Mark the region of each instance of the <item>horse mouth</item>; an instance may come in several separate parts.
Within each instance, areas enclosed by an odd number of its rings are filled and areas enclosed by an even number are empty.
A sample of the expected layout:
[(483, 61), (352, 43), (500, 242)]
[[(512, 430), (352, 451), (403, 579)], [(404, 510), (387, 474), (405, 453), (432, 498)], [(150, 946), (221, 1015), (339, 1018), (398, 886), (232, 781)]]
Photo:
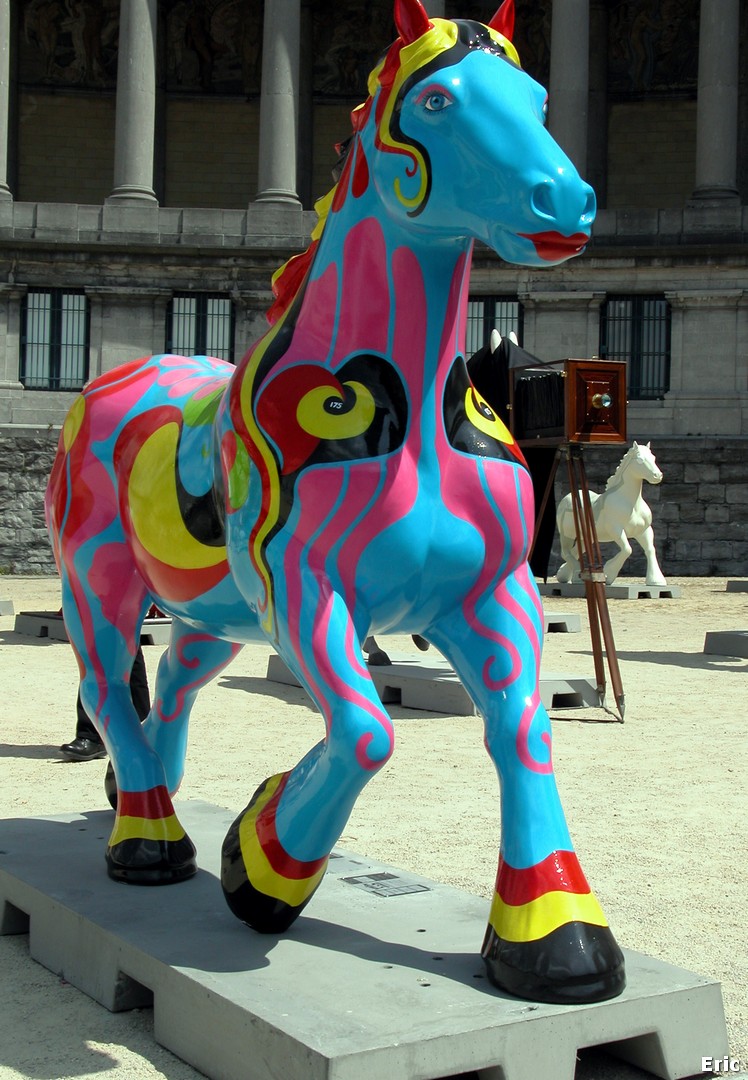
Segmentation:
[(555, 262), (570, 258), (581, 253), (589, 242), (589, 236), (584, 233), (577, 233), (567, 236), (555, 231), (546, 231), (532, 234), (520, 233), (518, 235), (531, 241), (534, 246), (539, 257), (545, 261)]

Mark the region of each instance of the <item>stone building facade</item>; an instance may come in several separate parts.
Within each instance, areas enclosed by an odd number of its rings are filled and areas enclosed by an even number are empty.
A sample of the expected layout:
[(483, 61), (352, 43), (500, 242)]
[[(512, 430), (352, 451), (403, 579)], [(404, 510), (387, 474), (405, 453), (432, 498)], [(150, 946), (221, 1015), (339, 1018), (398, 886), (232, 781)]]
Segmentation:
[[(336, 144), (350, 131), (349, 113), (365, 94), (365, 74), (394, 34), (389, 0), (84, 0), (0, 0), (0, 573), (53, 569), (44, 538), (40, 491), (61, 422), (83, 381), (145, 352), (207, 350), (236, 360), (264, 328), (273, 269), (306, 245), (314, 222), (313, 202), (330, 187)], [(748, 574), (748, 0), (517, 0), (517, 46), (527, 70), (550, 88), (550, 129), (597, 191), (599, 211), (587, 253), (552, 271), (511, 268), (485, 249), (475, 251), (470, 331), (476, 347), (492, 324), (517, 331), (525, 348), (543, 359), (616, 355), (629, 362), (629, 436), (651, 442), (666, 476), (654, 499), (665, 573)], [(494, 4), (425, 0), (430, 14), (488, 19)], [(590, 475), (605, 474), (611, 453), (591, 448)]]

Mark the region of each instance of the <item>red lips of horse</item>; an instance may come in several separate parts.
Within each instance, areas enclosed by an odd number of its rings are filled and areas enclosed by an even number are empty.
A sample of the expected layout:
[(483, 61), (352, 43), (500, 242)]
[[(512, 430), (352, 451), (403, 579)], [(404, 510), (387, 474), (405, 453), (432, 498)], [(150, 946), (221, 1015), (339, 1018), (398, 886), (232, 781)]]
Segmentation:
[(547, 231), (531, 234), (519, 233), (518, 235), (531, 240), (539, 257), (546, 261), (557, 262), (581, 253), (589, 242), (589, 237), (583, 233), (578, 233), (567, 236), (555, 231)]

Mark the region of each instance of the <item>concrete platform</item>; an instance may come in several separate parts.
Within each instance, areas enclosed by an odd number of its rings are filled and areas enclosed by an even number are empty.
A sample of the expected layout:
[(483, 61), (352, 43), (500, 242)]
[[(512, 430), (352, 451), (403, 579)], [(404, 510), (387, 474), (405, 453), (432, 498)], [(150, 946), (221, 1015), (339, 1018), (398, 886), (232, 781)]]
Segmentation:
[[(533, 1004), (500, 994), (485, 979), (479, 953), (489, 902), (347, 852), (336, 852), (322, 886), (307, 909), (284, 938), (257, 935), (237, 921), (226, 907), (217, 877), (221, 841), (235, 814), (200, 801), (182, 801), (178, 812), (198, 848), (201, 871), (187, 883), (163, 888), (135, 888), (111, 882), (105, 875), (103, 851), (113, 819), (111, 811), (0, 821), (0, 933), (28, 933), (31, 956), (112, 1011), (154, 1005), (154, 1039), (213, 1080), (434, 1080), (476, 1069), (482, 1080), (574, 1080), (576, 1050), (596, 1045), (666, 1080), (677, 1080), (698, 1073), (704, 1052), (718, 1057), (728, 1053), (720, 984), (637, 953), (626, 952), (628, 986), (621, 998), (587, 1007)], [(33, 1017), (22, 1035), (33, 1038)]]
[[(15, 619), (14, 631), (22, 635), (46, 638), (62, 641), (69, 641), (62, 616), (53, 612), (18, 612)], [(148, 618), (144, 622), (141, 632), (140, 645), (167, 645), (170, 637), (171, 618)]]
[(726, 592), (748, 592), (748, 580), (737, 579), (735, 580), (728, 580), (726, 584)]
[(0, 599), (0, 616), (12, 616), (14, 613), (14, 606), (12, 600), (4, 599)]
[[(398, 704), (402, 707), (436, 712), (454, 716), (476, 714), (475, 705), (455, 673), (444, 658), (433, 652), (427, 658), (391, 654), (392, 664), (385, 666), (372, 666), (368, 668), (383, 704)], [(590, 679), (575, 675), (547, 674), (541, 672), (540, 685), (541, 700), (546, 709), (565, 708), (598, 707), (600, 703), (595, 684)], [(280, 656), (272, 654), (268, 660), (267, 680), (299, 687), (299, 683)]]
[[(626, 600), (645, 599), (671, 599), (678, 598), (683, 594), (680, 586), (649, 586), (644, 584), (630, 583), (619, 580), (612, 585), (605, 586), (606, 599), (622, 599)], [(538, 583), (539, 592), (541, 596), (572, 598), (585, 598), (585, 585), (581, 582), (565, 584), (554, 582)]]
[(748, 658), (748, 630), (738, 631), (707, 632), (703, 652), (709, 654)]

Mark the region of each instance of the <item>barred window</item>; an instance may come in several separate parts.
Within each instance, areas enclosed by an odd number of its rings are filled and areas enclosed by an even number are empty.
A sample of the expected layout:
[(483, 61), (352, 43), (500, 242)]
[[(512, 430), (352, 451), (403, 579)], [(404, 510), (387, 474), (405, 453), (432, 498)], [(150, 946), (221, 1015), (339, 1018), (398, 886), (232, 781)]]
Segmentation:
[(234, 362), (234, 312), (232, 300), (224, 296), (200, 293), (196, 294), (176, 294), (168, 307), (166, 351), (180, 355), (207, 355)]
[(495, 327), (503, 337), (507, 337), (513, 330), (521, 343), (522, 337), (522, 306), (514, 296), (470, 296), (468, 302), (466, 351), (468, 358), (488, 344), (491, 332)]
[(627, 361), (628, 397), (632, 400), (647, 400), (662, 399), (669, 388), (670, 370), (671, 313), (669, 304), (663, 296), (609, 296), (602, 307), (600, 327), (600, 356), (605, 359)]
[(20, 365), (19, 380), (26, 389), (72, 391), (81, 390), (88, 377), (89, 359), (89, 312), (88, 301), (84, 293), (57, 289), (29, 289), (23, 303)]

